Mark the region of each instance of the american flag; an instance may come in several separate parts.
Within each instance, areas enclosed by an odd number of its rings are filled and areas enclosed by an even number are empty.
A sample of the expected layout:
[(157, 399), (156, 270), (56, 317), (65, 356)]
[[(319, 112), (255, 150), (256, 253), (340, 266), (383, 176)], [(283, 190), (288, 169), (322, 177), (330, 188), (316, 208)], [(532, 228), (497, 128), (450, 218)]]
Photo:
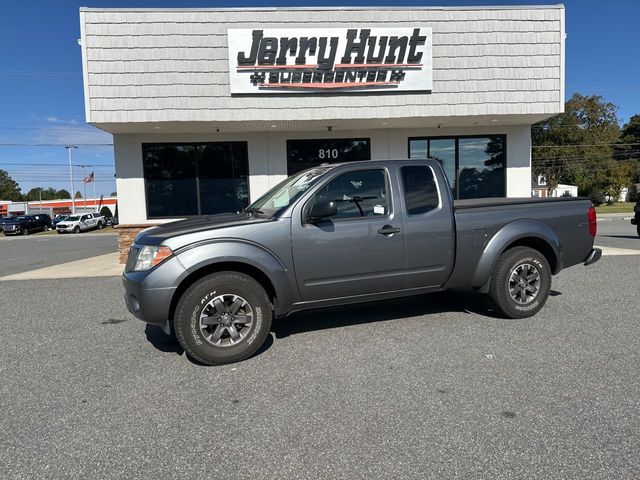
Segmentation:
[(83, 183), (85, 183), (85, 184), (94, 182), (94, 172), (91, 173), (91, 174), (84, 177), (83, 179)]

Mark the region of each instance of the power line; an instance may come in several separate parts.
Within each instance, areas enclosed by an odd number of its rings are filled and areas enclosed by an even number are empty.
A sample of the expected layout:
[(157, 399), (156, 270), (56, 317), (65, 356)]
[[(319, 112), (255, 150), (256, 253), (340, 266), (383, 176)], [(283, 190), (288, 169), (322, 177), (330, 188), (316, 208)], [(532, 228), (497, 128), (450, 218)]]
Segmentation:
[(89, 129), (57, 127), (0, 127), (0, 130), (23, 130), (46, 131), (53, 131), (86, 132), (86, 133), (103, 132), (100, 129), (93, 127), (93, 129)]
[(4, 72), (0, 72), (0, 75), (11, 76), (77, 76), (82, 74), (79, 72), (74, 72), (52, 71), (6, 71)]
[[(33, 144), (11, 143), (0, 143), (0, 147), (65, 147), (70, 144)], [(85, 147), (98, 146), (100, 147), (113, 146), (113, 143), (73, 143), (73, 146), (80, 147)]]
[[(68, 167), (68, 164), (58, 163), (14, 163), (0, 162), (0, 165), (19, 166), (59, 166)], [(78, 167), (82, 167), (83, 165), (87, 167), (114, 167), (114, 164), (73, 164), (73, 166)]]
[(618, 146), (635, 146), (640, 145), (640, 142), (635, 142), (631, 143), (620, 143), (598, 144), (583, 144), (561, 145), (532, 145), (532, 148), (564, 148), (587, 147), (595, 147)]

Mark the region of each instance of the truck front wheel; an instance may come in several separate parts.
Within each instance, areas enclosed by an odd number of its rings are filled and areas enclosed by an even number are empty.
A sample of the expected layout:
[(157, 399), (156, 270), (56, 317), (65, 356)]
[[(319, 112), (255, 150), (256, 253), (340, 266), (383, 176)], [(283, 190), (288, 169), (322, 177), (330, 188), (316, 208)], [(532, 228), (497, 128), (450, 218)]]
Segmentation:
[(534, 316), (544, 305), (548, 298), (551, 285), (551, 274), (549, 265), (545, 257), (539, 251), (526, 247), (518, 247), (505, 251), (499, 258), (492, 275), (489, 292), (494, 308), (505, 317), (514, 319)]
[(262, 345), (269, 334), (272, 318), (272, 307), (271, 302), (262, 286), (250, 276), (235, 272), (220, 272), (203, 278), (192, 285), (182, 296), (177, 306), (174, 318), (174, 326), (177, 339), (189, 356), (205, 365), (217, 365), (241, 361), (253, 355)]

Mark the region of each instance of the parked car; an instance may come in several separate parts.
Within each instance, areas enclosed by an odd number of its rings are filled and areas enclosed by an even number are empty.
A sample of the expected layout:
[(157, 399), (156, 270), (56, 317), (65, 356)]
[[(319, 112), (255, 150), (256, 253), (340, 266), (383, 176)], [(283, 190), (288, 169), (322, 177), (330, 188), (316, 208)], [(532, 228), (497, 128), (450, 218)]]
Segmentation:
[(532, 317), (543, 307), (549, 295), (552, 275), (578, 263), (589, 265), (599, 260), (602, 251), (593, 247), (597, 227), (596, 213), (589, 198), (499, 198), (453, 201), (444, 171), (436, 160), (368, 161), (315, 167), (288, 178), (241, 212), (178, 221), (141, 231), (130, 248), (124, 274), (125, 300), (129, 311), (144, 321), (163, 326), (166, 332), (174, 331), (182, 347), (193, 358), (208, 365), (239, 361), (253, 354), (267, 338), (273, 316), (282, 317), (301, 310), (426, 293), (464, 286), (487, 296), (496, 313), (508, 318)]
[(632, 225), (636, 225), (636, 230), (639, 237), (640, 237), (640, 200), (638, 200), (635, 205), (634, 208), (634, 218), (631, 219), (631, 223)]
[(31, 233), (39, 231), (44, 231), (48, 228), (48, 224), (46, 218), (40, 215), (24, 215), (13, 217), (3, 223), (2, 228), (4, 235), (28, 235)]
[(2, 231), (3, 225), (8, 222), (11, 221), (12, 218), (15, 218), (12, 216), (4, 216), (0, 217), (0, 231)]
[(50, 216), (50, 215), (43, 213), (40, 213), (32, 215), (36, 220), (37, 222), (41, 223), (44, 227), (45, 231), (53, 228), (52, 220)]
[(52, 228), (55, 229), (59, 223), (68, 218), (71, 215), (57, 215), (52, 221)]
[(102, 229), (105, 224), (105, 220), (102, 215), (95, 213), (87, 213), (83, 214), (71, 215), (57, 224), (56, 229), (59, 234), (72, 232), (74, 233), (78, 233), (94, 229)]

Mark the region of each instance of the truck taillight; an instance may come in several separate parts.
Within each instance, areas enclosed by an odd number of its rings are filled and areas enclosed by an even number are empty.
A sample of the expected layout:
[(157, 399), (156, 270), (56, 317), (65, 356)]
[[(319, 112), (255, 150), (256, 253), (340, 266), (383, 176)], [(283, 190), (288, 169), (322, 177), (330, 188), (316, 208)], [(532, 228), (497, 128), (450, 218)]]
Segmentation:
[(596, 210), (593, 206), (588, 209), (588, 216), (589, 232), (592, 237), (595, 237), (597, 233), (597, 219)]

